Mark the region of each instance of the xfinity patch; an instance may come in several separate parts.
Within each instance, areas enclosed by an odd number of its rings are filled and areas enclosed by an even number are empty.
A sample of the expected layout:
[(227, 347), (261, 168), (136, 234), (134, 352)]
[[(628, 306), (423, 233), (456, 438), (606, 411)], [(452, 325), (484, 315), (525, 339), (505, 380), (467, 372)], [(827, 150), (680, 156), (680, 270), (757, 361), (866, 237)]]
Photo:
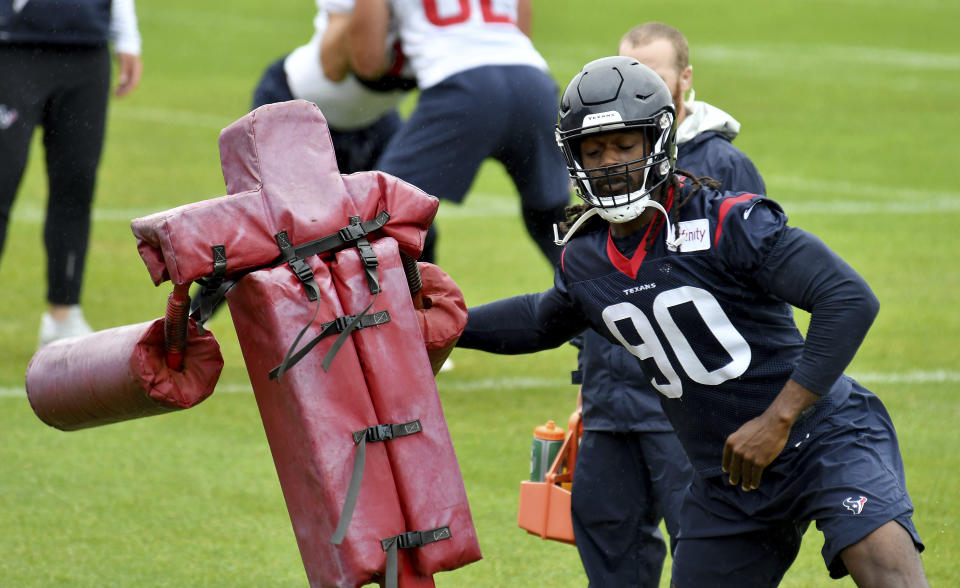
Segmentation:
[(709, 224), (706, 218), (687, 221), (678, 222), (678, 228), (681, 241), (679, 248), (679, 252), (688, 252), (705, 250), (710, 249)]

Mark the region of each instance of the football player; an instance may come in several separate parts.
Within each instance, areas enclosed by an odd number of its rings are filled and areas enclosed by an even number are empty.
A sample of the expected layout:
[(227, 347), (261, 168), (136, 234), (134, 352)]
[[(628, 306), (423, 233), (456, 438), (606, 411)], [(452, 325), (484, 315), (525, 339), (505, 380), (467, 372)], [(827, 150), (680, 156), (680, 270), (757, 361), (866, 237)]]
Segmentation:
[[(468, 0), (445, 4), (422, 0), (357, 0), (351, 19), (349, 45), (353, 70), (361, 77), (376, 77), (388, 67), (382, 49), (391, 14), (397, 19), (401, 43), (417, 79), (420, 93), (416, 107), (403, 128), (390, 141), (376, 168), (400, 178), (441, 199), (461, 204), (484, 159), (494, 158), (503, 164), (521, 196), (521, 210), (527, 231), (553, 266), (559, 259), (559, 249), (553, 242), (552, 224), (563, 218), (563, 211), (570, 201), (570, 185), (553, 136), (558, 90), (545, 62), (529, 40), (530, 0), (505, 0), (496, 4), (483, 0)], [(421, 260), (433, 261), (437, 229), (431, 227)]]
[[(590, 328), (582, 335), (582, 347), (574, 383), (581, 384), (584, 430), (576, 462), (572, 514), (577, 547), (590, 582), (596, 585), (658, 586), (667, 549), (658, 525), (663, 519), (673, 548), (679, 528), (680, 503), (693, 471), (660, 404), (658, 392), (647, 383), (635, 358), (621, 345), (611, 343)], [(751, 160), (730, 142), (738, 135), (741, 124), (723, 110), (693, 98), (693, 68), (689, 61), (689, 46), (683, 34), (675, 28), (657, 21), (636, 25), (625, 34), (619, 44), (619, 54), (632, 57), (654, 70), (670, 89), (677, 116), (677, 167), (698, 176), (707, 176), (720, 182), (723, 190), (767, 193), (762, 179)], [(607, 473), (614, 471), (621, 483), (612, 483)]]
[[(587, 203), (564, 237), (565, 245), (553, 288), (472, 308), (459, 346), (501, 353), (525, 353), (559, 346), (589, 326), (630, 351), (643, 365), (644, 378), (662, 395), (661, 403), (694, 469), (693, 480), (684, 496), (672, 575), (674, 586), (776, 586), (795, 558), (809, 523), (814, 520), (824, 536), (823, 556), (831, 577), (850, 576), (860, 586), (927, 586), (919, 552), (924, 548), (912, 521), (913, 506), (906, 489), (903, 465), (893, 425), (880, 399), (843, 373), (878, 312), (878, 301), (862, 278), (814, 235), (789, 225), (781, 207), (761, 194), (721, 192), (675, 169), (675, 109), (670, 91), (657, 73), (631, 58), (619, 56), (588, 62), (562, 95), (557, 133), (579, 196)], [(792, 305), (812, 313), (806, 340), (793, 322)]]
[(344, 36), (354, 0), (316, 0), (318, 11), (314, 20), (315, 33), (309, 42), (273, 62), (263, 73), (254, 91), (252, 109), (267, 104), (297, 99), (312, 101), (319, 106), (328, 124), (339, 170), (345, 174), (372, 169), (390, 138), (398, 131), (403, 123), (396, 107), (416, 84), (411, 73), (404, 68), (403, 53), (394, 48), (395, 32), (385, 39), (395, 67), (374, 81), (362, 80), (345, 71), (330, 72), (324, 66), (326, 62), (347, 59), (335, 40)]

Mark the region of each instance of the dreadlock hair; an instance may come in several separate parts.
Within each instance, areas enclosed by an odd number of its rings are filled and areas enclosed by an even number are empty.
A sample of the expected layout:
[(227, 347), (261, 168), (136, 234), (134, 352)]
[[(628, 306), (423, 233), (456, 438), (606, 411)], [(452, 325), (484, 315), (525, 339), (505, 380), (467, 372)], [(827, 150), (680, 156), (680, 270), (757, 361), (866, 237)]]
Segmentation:
[[(593, 207), (585, 203), (579, 203), (567, 207), (564, 211), (565, 220), (557, 223), (558, 230), (561, 236), (565, 235), (576, 221), (585, 213)], [(602, 229), (608, 225), (608, 222), (597, 216), (588, 220), (578, 231), (578, 233), (585, 233)]]
[[(671, 211), (671, 215), (672, 227), (674, 231), (674, 238), (679, 238), (679, 209), (689, 202), (696, 193), (704, 186), (716, 190), (720, 188), (723, 183), (708, 176), (704, 176), (698, 177), (685, 170), (677, 169), (670, 179), (675, 193), (680, 194), (680, 175), (691, 180), (693, 189), (681, 200), (676, 202)], [(652, 243), (653, 234), (657, 231), (651, 231), (650, 238)], [(649, 243), (645, 243), (645, 247), (649, 249)]]
[[(720, 182), (708, 176), (699, 177), (684, 170), (676, 169), (661, 189), (668, 190), (671, 186), (676, 194), (680, 193), (681, 180), (680, 176), (691, 180), (693, 188), (682, 200), (675, 203), (671, 210), (671, 220), (675, 238), (679, 236), (678, 211), (683, 206), (704, 186), (713, 189), (718, 189), (722, 186)], [(561, 235), (566, 234), (579, 217), (592, 207), (584, 202), (567, 207), (564, 212), (566, 220), (556, 224)], [(599, 230), (609, 226), (608, 222), (597, 215), (589, 220), (578, 230), (578, 234)], [(655, 230), (650, 230), (642, 245), (648, 251), (659, 231), (657, 227)], [(652, 222), (660, 222), (659, 217)]]

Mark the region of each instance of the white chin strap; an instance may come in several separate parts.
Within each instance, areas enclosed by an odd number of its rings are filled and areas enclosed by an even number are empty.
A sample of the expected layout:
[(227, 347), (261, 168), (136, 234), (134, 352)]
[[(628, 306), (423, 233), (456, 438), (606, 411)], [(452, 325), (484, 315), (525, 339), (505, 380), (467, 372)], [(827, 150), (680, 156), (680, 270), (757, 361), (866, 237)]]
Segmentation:
[[(558, 226), (554, 223), (553, 227), (556, 246), (564, 247), (582, 225), (593, 216), (598, 214), (608, 222), (617, 223), (626, 222), (640, 216), (644, 209), (649, 206), (659, 210), (664, 216), (666, 224), (666, 232), (665, 243), (670, 251), (676, 251), (684, 239), (679, 235), (672, 237), (674, 233), (668, 214), (663, 206), (648, 197), (632, 203), (629, 206), (636, 206), (637, 210), (635, 215), (625, 219), (623, 214), (610, 214), (608, 209), (592, 207), (579, 217), (562, 239), (559, 236)], [(614, 220), (610, 217), (615, 217), (622, 220)]]

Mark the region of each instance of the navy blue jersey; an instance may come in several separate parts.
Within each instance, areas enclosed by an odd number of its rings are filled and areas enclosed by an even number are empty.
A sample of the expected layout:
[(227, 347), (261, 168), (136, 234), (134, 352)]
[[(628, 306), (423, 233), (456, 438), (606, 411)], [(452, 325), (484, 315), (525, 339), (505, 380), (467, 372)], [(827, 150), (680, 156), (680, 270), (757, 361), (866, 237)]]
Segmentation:
[[(600, 335), (591, 329), (583, 334), (583, 344), (579, 357), (579, 369), (577, 373), (582, 379), (581, 392), (584, 430), (660, 432), (673, 430), (660, 405), (659, 394), (646, 384), (635, 358), (619, 345), (611, 345)], [(764, 181), (750, 159), (732, 143), (728, 135), (717, 131), (707, 130), (678, 145), (677, 167), (697, 176), (708, 176), (720, 182), (722, 190), (766, 194)]]
[[(588, 326), (627, 349), (642, 362), (646, 380), (663, 395), (662, 404), (695, 468), (704, 476), (719, 475), (725, 437), (767, 408), (789, 377), (822, 397), (795, 422), (788, 443), (801, 443), (819, 422), (849, 395), (851, 382), (841, 376), (877, 312), (876, 300), (861, 278), (813, 235), (787, 225), (786, 216), (775, 202), (758, 195), (726, 193), (701, 188), (680, 210), (676, 228), (684, 239), (677, 252), (666, 248), (666, 224), (661, 214), (645, 229), (656, 234), (648, 251), (642, 245), (628, 256), (618, 250), (606, 227), (574, 237), (566, 246), (553, 288), (540, 294), (522, 296), (472, 309), (460, 345), (503, 353), (523, 353), (557, 346)], [(806, 343), (795, 324), (791, 304), (812, 313)], [(692, 188), (686, 185), (676, 201), (682, 201)], [(668, 212), (675, 205), (672, 198), (667, 201)]]

